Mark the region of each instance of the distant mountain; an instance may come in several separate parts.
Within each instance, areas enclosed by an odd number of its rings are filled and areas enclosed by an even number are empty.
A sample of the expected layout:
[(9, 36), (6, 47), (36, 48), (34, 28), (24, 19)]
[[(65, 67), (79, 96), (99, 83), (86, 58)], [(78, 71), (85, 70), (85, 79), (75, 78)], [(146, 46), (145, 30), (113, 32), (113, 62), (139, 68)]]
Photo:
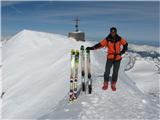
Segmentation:
[(142, 56), (143, 57), (148, 57), (149, 56), (153, 58), (157, 58), (160, 57), (160, 47), (155, 47), (147, 45), (141, 45), (129, 44), (129, 45), (128, 49), (129, 47), (128, 51), (131, 52), (135, 52)]

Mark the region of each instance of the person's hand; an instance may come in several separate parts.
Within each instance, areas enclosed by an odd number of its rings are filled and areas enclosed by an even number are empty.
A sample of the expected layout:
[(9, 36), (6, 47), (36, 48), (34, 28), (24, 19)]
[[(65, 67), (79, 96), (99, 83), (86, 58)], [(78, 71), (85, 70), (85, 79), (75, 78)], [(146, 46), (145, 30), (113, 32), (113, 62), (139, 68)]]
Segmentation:
[(121, 51), (120, 54), (121, 56), (125, 53)]
[(86, 50), (94, 50), (94, 48), (92, 47), (87, 47)]
[(122, 57), (122, 58), (128, 55), (128, 52), (124, 52), (126, 53), (120, 53)]

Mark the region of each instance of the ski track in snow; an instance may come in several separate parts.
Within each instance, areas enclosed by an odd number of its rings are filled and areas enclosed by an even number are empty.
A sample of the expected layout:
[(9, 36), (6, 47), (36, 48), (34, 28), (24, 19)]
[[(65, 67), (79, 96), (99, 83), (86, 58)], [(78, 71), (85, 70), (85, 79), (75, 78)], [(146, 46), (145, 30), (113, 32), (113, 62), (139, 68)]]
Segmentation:
[[(94, 51), (91, 52), (91, 68), (93, 83), (93, 93), (89, 95), (90, 94), (81, 93), (77, 100), (72, 104), (68, 102), (69, 81), (70, 63), (69, 61), (71, 48), (79, 49), (81, 45), (89, 46), (93, 43), (83, 42), (76, 42), (67, 38), (66, 36), (61, 35), (38, 32), (28, 30), (24, 30), (16, 35), (8, 41), (4, 48), (3, 55), (3, 87), (3, 91), (6, 92), (3, 98), (3, 114), (2, 118), (13, 119), (68, 119), (66, 120), (75, 119), (79, 119), (83, 120), (90, 119), (104, 119), (102, 120), (111, 119), (153, 119), (157, 120), (159, 116), (158, 111), (159, 109), (154, 102), (153, 102), (144, 94), (139, 90), (132, 79), (128, 77), (124, 70), (126, 67), (127, 63), (133, 63), (129, 61), (132, 60), (130, 56), (126, 56), (123, 60), (120, 68), (119, 75), (116, 92), (112, 92), (110, 87), (106, 92), (101, 89), (103, 82), (103, 76), (106, 59), (105, 51), (103, 49)], [(81, 81), (79, 76), (79, 85)]]

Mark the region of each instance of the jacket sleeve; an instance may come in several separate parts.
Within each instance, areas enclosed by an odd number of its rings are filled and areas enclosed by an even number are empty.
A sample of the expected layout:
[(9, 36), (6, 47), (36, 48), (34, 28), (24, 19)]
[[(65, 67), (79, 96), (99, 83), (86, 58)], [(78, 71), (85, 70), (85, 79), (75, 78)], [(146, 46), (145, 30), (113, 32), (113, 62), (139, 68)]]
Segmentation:
[(121, 41), (122, 46), (123, 44), (123, 50), (122, 48), (121, 54), (124, 54), (128, 49), (128, 44), (125, 39), (122, 38)]
[(102, 40), (97, 44), (93, 46), (93, 48), (94, 50), (102, 48), (106, 46), (107, 46), (107, 41), (108, 40), (104, 39)]

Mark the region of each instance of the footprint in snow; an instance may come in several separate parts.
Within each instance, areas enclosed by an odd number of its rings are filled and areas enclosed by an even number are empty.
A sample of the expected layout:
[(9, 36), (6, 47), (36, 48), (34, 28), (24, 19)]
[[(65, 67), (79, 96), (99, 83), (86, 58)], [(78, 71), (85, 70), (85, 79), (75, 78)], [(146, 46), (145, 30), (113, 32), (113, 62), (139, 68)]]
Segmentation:
[(99, 99), (96, 97), (91, 99), (93, 100), (91, 101), (93, 104), (97, 103)]
[(142, 103), (147, 104), (147, 101), (144, 99), (143, 98)]
[(94, 106), (90, 106), (89, 109), (90, 110), (95, 110), (95, 107)]
[(86, 111), (87, 116), (88, 115), (92, 114), (92, 112), (90, 111)]
[(71, 111), (68, 109), (64, 109), (65, 112)]
[(97, 107), (98, 106), (100, 105), (98, 104), (93, 104), (93, 106)]
[(82, 106), (84, 107), (88, 107), (90, 105), (86, 102), (81, 102)]

